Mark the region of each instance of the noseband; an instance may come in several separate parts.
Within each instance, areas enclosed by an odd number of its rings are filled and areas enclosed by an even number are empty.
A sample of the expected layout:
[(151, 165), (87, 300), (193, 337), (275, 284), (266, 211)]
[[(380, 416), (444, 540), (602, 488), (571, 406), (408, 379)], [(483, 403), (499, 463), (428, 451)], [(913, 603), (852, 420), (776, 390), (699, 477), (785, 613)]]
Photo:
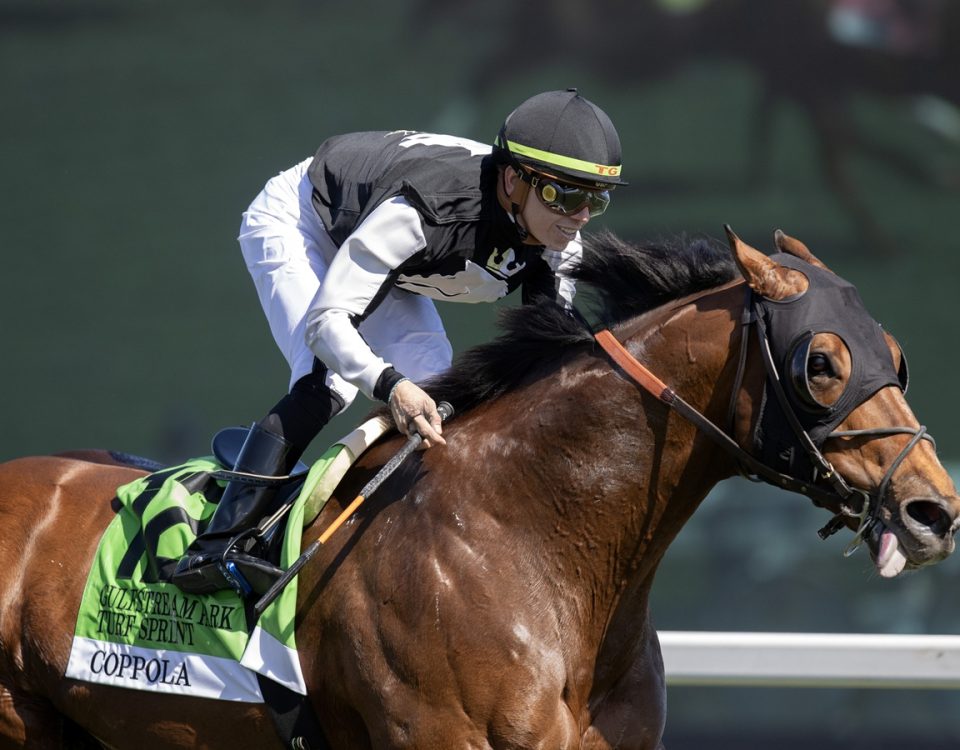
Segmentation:
[[(934, 441), (923, 425), (916, 428), (898, 426), (853, 430), (832, 430), (820, 441), (821, 445), (831, 438), (872, 438), (906, 433), (913, 436), (888, 467), (875, 491), (851, 486), (822, 454), (820, 448), (801, 423), (783, 388), (781, 375), (772, 356), (768, 330), (750, 290), (741, 323), (742, 331), (738, 366), (728, 412), (728, 430), (724, 431), (679, 396), (630, 354), (608, 329), (594, 333), (595, 340), (628, 377), (679, 414), (721, 447), (737, 461), (741, 475), (752, 481), (763, 482), (810, 497), (816, 506), (830, 509), (836, 515), (817, 533), (824, 540), (844, 526), (847, 518), (857, 519), (858, 524), (855, 536), (843, 554), (852, 554), (877, 523), (880, 510), (895, 471), (920, 440)], [(732, 437), (736, 402), (741, 388), (746, 366), (750, 325), (755, 326), (767, 375), (767, 384), (774, 393), (797, 444), (803, 451), (813, 468), (811, 481), (805, 480), (773, 468), (742, 448)]]

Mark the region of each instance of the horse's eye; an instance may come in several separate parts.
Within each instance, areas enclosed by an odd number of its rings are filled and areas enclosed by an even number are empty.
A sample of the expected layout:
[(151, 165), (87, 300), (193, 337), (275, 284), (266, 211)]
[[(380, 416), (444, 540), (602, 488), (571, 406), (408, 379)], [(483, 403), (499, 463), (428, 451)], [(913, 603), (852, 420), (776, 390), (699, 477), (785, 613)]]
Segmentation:
[(826, 355), (819, 353), (811, 353), (807, 361), (807, 374), (810, 379), (819, 376), (826, 377), (836, 377), (830, 359)]

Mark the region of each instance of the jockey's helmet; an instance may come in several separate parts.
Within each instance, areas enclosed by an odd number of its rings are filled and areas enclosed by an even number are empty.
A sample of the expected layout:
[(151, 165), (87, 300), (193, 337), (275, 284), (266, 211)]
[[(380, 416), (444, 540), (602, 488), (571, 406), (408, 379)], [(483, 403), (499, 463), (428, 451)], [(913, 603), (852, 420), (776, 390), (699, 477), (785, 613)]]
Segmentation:
[(600, 190), (626, 184), (621, 176), (621, 146), (618, 134), (610, 118), (597, 106), (580, 95), (574, 87), (569, 89), (540, 93), (526, 100), (510, 113), (501, 127), (495, 143), (496, 151), (505, 162), (565, 182)]

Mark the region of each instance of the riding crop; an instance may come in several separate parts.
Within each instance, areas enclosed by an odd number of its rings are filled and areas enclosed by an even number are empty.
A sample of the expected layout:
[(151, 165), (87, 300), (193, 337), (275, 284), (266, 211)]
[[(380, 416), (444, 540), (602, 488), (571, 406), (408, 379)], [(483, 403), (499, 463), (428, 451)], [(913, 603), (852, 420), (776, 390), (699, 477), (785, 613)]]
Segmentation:
[[(419, 432), (414, 432), (407, 440), (404, 446), (389, 460), (361, 490), (357, 496), (313, 543), (306, 549), (262, 596), (254, 606), (255, 617), (259, 617), (298, 573), (312, 558), (329, 538), (384, 481), (419, 447), (423, 440)], [(437, 407), (441, 420), (446, 421), (453, 413), (453, 408), (448, 402), (442, 401)]]

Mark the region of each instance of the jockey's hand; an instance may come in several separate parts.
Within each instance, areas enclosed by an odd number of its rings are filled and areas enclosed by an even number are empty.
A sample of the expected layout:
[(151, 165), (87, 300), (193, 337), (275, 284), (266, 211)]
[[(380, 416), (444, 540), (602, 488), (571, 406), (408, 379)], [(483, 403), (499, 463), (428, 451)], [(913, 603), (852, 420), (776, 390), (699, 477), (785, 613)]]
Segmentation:
[(423, 439), (422, 448), (427, 448), (437, 445), (445, 445), (447, 441), (441, 436), (442, 428), (442, 420), (437, 410), (436, 404), (430, 396), (412, 381), (404, 380), (395, 387), (390, 397), (389, 406), (398, 430), (408, 436), (418, 432)]

